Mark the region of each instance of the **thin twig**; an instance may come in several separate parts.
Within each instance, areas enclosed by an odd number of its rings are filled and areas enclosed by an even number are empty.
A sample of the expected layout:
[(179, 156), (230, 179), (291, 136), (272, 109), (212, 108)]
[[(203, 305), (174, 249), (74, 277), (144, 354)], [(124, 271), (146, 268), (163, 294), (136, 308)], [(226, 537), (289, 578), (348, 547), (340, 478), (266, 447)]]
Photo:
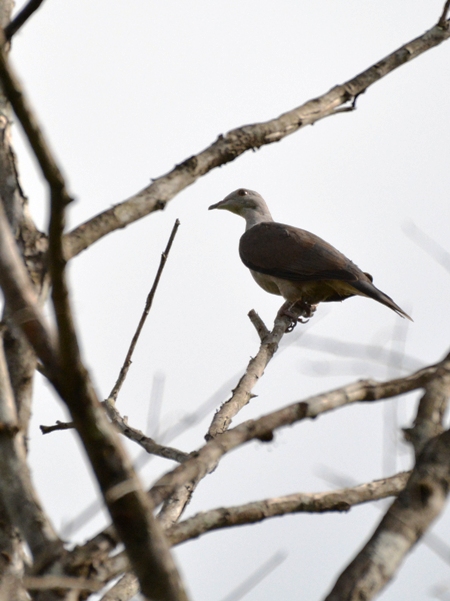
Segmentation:
[(110, 419), (120, 432), (130, 440), (140, 445), (147, 453), (165, 458), (181, 463), (189, 458), (189, 454), (174, 448), (161, 445), (155, 442), (152, 438), (148, 437), (141, 431), (130, 426), (117, 410), (114, 401), (110, 397), (102, 403), (105, 408)]
[(448, 29), (449, 24), (448, 23), (446, 19), (447, 18), (447, 14), (450, 8), (450, 0), (447, 0), (444, 6), (442, 13), (438, 22), (438, 26), (444, 29)]
[(30, 0), (24, 7), (15, 17), (4, 29), (5, 38), (9, 41), (25, 23), (40, 6), (44, 0)]
[(50, 426), (40, 425), (40, 429), (43, 435), (56, 431), (61, 430), (74, 429), (75, 427), (74, 423), (72, 422), (62, 422), (58, 420), (55, 425)]
[(251, 309), (248, 315), (250, 320), (254, 326), (259, 336), (261, 341), (269, 334), (269, 330), (261, 318), (255, 310)]
[(133, 337), (122, 367), (117, 380), (109, 396), (112, 400), (116, 401), (119, 392), (125, 380), (129, 368), (131, 364), (131, 359), (135, 348), (144, 325), (147, 317), (150, 311), (155, 294), (163, 271), (172, 245), (180, 223), (177, 218), (173, 227), (166, 247), (161, 256), (160, 264), (151, 289), (147, 297), (144, 310), (135, 333)]

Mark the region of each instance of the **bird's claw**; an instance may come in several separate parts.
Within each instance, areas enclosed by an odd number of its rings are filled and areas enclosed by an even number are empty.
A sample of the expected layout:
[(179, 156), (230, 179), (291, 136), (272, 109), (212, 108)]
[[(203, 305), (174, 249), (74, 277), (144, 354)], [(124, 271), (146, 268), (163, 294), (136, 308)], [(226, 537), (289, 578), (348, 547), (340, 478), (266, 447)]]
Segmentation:
[[(299, 301), (290, 305), (285, 303), (279, 312), (279, 316), (287, 316), (290, 320), (290, 322), (286, 329), (286, 333), (292, 332), (298, 323), (304, 324), (308, 323), (311, 317), (313, 316), (316, 309), (316, 305), (311, 305), (303, 301)], [(291, 310), (295, 307), (302, 310), (302, 316), (298, 316)]]

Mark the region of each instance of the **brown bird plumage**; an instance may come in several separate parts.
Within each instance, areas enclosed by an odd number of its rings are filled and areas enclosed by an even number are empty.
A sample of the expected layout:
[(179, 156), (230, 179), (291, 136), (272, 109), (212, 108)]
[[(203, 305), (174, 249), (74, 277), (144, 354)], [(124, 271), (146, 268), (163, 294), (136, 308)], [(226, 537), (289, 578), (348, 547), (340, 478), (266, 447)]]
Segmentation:
[(315, 305), (321, 302), (341, 301), (355, 295), (366, 296), (387, 306), (401, 316), (411, 319), (392, 299), (373, 285), (371, 276), (359, 269), (356, 265), (323, 239), (307, 231), (288, 225), (274, 222), (263, 198), (256, 192), (245, 189), (239, 189), (228, 195), (224, 200), (209, 207), (228, 210), (246, 218), (246, 231), (240, 240), (239, 251), (242, 261), (250, 270), (257, 283), (267, 292), (283, 296), (290, 303), (302, 302), (308, 305)]

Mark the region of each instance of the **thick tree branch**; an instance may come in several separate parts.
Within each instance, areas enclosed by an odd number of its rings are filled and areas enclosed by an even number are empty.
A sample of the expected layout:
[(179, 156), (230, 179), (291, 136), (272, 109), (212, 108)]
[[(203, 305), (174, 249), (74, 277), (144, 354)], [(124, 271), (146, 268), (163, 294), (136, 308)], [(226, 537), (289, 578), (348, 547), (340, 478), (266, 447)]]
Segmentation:
[(450, 35), (449, 28), (438, 25), (427, 31), (422, 35), (404, 45), (360, 74), (341, 85), (336, 86), (326, 93), (270, 121), (240, 127), (222, 135), (208, 148), (184, 161), (168, 173), (154, 180), (152, 184), (128, 199), (103, 212), (82, 224), (65, 237), (65, 255), (68, 260), (75, 256), (106, 235), (135, 221), (155, 211), (162, 210), (174, 196), (214, 168), (232, 161), (248, 150), (253, 150), (278, 141), (304, 127), (336, 113), (338, 108), (352, 100), (394, 70), (448, 39)]
[(44, 566), (62, 553), (62, 544), (46, 514), (44, 513), (32, 484), (30, 472), (26, 460), (26, 453), (24, 441), (19, 425), (16, 407), (12, 388), (10, 383), (3, 348), (2, 339), (0, 334), (0, 494), (2, 501), (1, 505), (5, 507), (12, 522), (22, 534), (32, 553), (35, 565)]
[[(0, 77), (6, 93), (35, 153), (50, 188), (51, 204), (49, 247), (49, 266), (53, 284), (52, 298), (58, 325), (59, 355), (57, 362), (52, 348), (49, 353), (39, 353), (40, 347), (35, 349), (49, 374), (51, 382), (68, 407), (92, 465), (114, 524), (126, 548), (131, 562), (140, 582), (143, 594), (152, 599), (164, 601), (182, 601), (187, 599), (182, 584), (161, 529), (152, 513), (152, 506), (118, 440), (117, 435), (106, 417), (81, 360), (75, 328), (73, 323), (65, 274), (65, 262), (62, 250), (65, 205), (71, 200), (66, 191), (64, 180), (48, 148), (38, 124), (8, 63), (3, 48), (0, 48)], [(19, 292), (19, 303), (11, 294), (11, 281), (2, 277), (1, 284), (7, 284), (5, 295), (9, 294), (10, 307), (14, 310), (21, 309), (27, 282), (22, 280), (15, 285)], [(27, 298), (27, 311), (35, 312), (35, 298)], [(19, 261), (17, 249), (8, 248), (10, 255)]]
[(416, 417), (413, 427), (408, 429), (404, 429), (405, 438), (413, 445), (416, 457), (421, 453), (423, 449), (430, 439), (440, 434), (444, 431), (443, 420), (450, 398), (450, 373), (446, 368), (437, 370), (436, 375), (430, 382), (425, 385), (425, 392), (419, 403)]
[(447, 431), (429, 442), (420, 456), (405, 488), (391, 506), (369, 541), (339, 577), (330, 594), (326, 597), (326, 601), (356, 601), (362, 599), (368, 600), (373, 598), (395, 574), (405, 556), (423, 535), (431, 524), (443, 510), (450, 486), (450, 432)]
[(252, 440), (267, 442), (272, 440), (274, 430), (308, 418), (314, 418), (321, 414), (355, 402), (369, 402), (393, 397), (423, 387), (435, 377), (438, 370), (450, 371), (450, 354), (437, 364), (429, 366), (406, 377), (381, 383), (370, 380), (360, 381), (326, 393), (311, 397), (254, 420), (249, 420), (209, 441), (190, 459), (158, 480), (149, 492), (156, 506), (166, 499), (179, 487), (189, 482), (196, 483), (217, 467), (222, 456), (235, 448)]
[[(234, 507), (226, 507), (214, 509), (199, 513), (178, 524), (167, 525), (166, 534), (171, 545), (175, 546), (198, 537), (206, 533), (221, 529), (257, 523), (275, 517), (288, 514), (303, 513), (341, 512), (350, 510), (355, 505), (386, 498), (390, 496), (397, 496), (403, 489), (411, 473), (400, 473), (391, 477), (336, 491), (316, 493), (299, 493), (262, 500)], [(125, 594), (138, 592), (138, 585), (137, 580), (132, 574), (128, 573), (103, 597), (102, 601), (128, 598)], [(117, 576), (112, 565), (109, 571), (108, 578)], [(106, 565), (111, 561), (107, 560)]]

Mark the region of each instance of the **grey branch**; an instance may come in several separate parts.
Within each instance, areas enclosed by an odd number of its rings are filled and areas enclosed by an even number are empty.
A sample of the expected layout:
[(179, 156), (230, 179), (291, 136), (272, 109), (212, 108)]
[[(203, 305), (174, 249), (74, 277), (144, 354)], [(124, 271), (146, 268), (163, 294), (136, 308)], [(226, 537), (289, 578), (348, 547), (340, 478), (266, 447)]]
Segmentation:
[(339, 512), (348, 511), (352, 506), (397, 495), (402, 491), (410, 475), (410, 472), (397, 474), (391, 477), (331, 492), (311, 493), (297, 493), (285, 496), (262, 500), (234, 507), (225, 507), (202, 512), (178, 524), (172, 526), (166, 533), (173, 546), (211, 531), (242, 525), (257, 523), (266, 519), (287, 514), (300, 513), (306, 513)]
[(32, 483), (31, 476), (26, 459), (26, 453), (24, 437), (20, 429), (13, 392), (9, 379), (3, 348), (3, 341), (0, 334), (0, 488), (0, 497), (14, 526), (21, 532), (31, 551), (35, 565), (43, 566), (58, 557), (63, 549), (63, 543), (58, 537), (50, 521), (44, 512)]
[(174, 448), (161, 445), (155, 442), (152, 438), (148, 437), (141, 431), (128, 425), (127, 421), (118, 412), (112, 399), (108, 398), (103, 404), (110, 419), (120, 432), (130, 440), (137, 443), (148, 453), (181, 463), (189, 458), (189, 454)]
[(416, 457), (421, 453), (424, 447), (430, 439), (444, 432), (443, 421), (450, 397), (450, 374), (446, 368), (436, 370), (436, 375), (432, 380), (425, 385), (425, 392), (419, 403), (416, 417), (413, 427), (408, 429), (404, 429), (405, 438), (413, 445)]
[(255, 420), (249, 420), (207, 442), (196, 454), (181, 465), (158, 480), (149, 492), (156, 506), (164, 501), (179, 487), (189, 482), (197, 482), (217, 467), (222, 456), (241, 445), (253, 440), (268, 442), (272, 440), (276, 429), (287, 426), (307, 418), (314, 418), (321, 414), (355, 402), (370, 402), (390, 398), (423, 387), (435, 377), (438, 370), (450, 371), (450, 354), (439, 363), (424, 368), (406, 377), (379, 383), (373, 380), (359, 381), (326, 393), (311, 397), (288, 406)]
[[(225, 402), (215, 415), (205, 438), (208, 440), (217, 436), (227, 430), (232, 419), (250, 400), (254, 396), (251, 391), (263, 374), (266, 367), (278, 348), (279, 343), (291, 321), (288, 317), (278, 314), (274, 324), (274, 329), (262, 338), (260, 347), (256, 356), (250, 360), (245, 372), (232, 392), (231, 398)], [(259, 317), (253, 312), (251, 315), (251, 319), (261, 337), (267, 330)], [(298, 316), (302, 315), (302, 310), (294, 307), (290, 310)]]
[(48, 576), (38, 577), (26, 576), (23, 580), (24, 584), (27, 589), (33, 591), (57, 589), (65, 589), (89, 592), (95, 592), (101, 589), (103, 585), (95, 580), (89, 580), (78, 578), (63, 576), (55, 576), (52, 575)]
[[(403, 490), (411, 472), (397, 474), (389, 478), (377, 480), (352, 487), (330, 492), (310, 493), (299, 493), (257, 501), (240, 506), (219, 508), (199, 513), (183, 522), (166, 525), (165, 532), (171, 545), (175, 546), (198, 537), (206, 533), (225, 528), (257, 523), (278, 516), (297, 513), (319, 513), (331, 511), (338, 512), (348, 511), (352, 506), (397, 495)], [(138, 581), (132, 574), (128, 573), (103, 597), (101, 601), (114, 601), (120, 599), (129, 599), (128, 594), (135, 595), (138, 591)], [(109, 579), (117, 576), (113, 565), (118, 556), (106, 561), (106, 574)]]
[(397, 68), (414, 59), (423, 53), (447, 40), (450, 36), (449, 28), (438, 25), (427, 31), (422, 35), (404, 45), (363, 72), (345, 83), (334, 87), (328, 92), (303, 104), (270, 121), (243, 126), (218, 137), (216, 141), (203, 151), (187, 159), (166, 174), (156, 179), (148, 186), (128, 199), (99, 214), (76, 228), (65, 237), (65, 258), (70, 259), (109, 233), (132, 223), (155, 211), (162, 210), (174, 196), (213, 169), (232, 161), (248, 150), (253, 150), (278, 141), (304, 127), (336, 113), (339, 107), (353, 100), (374, 84)]
[(438, 516), (444, 508), (450, 485), (450, 432), (448, 431), (429, 441), (420, 457), (405, 488), (394, 502), (382, 520), (369, 541), (339, 577), (330, 594), (326, 597), (326, 601), (356, 601), (360, 599), (372, 599), (377, 593), (395, 574), (405, 556), (424, 534), (429, 526)]

